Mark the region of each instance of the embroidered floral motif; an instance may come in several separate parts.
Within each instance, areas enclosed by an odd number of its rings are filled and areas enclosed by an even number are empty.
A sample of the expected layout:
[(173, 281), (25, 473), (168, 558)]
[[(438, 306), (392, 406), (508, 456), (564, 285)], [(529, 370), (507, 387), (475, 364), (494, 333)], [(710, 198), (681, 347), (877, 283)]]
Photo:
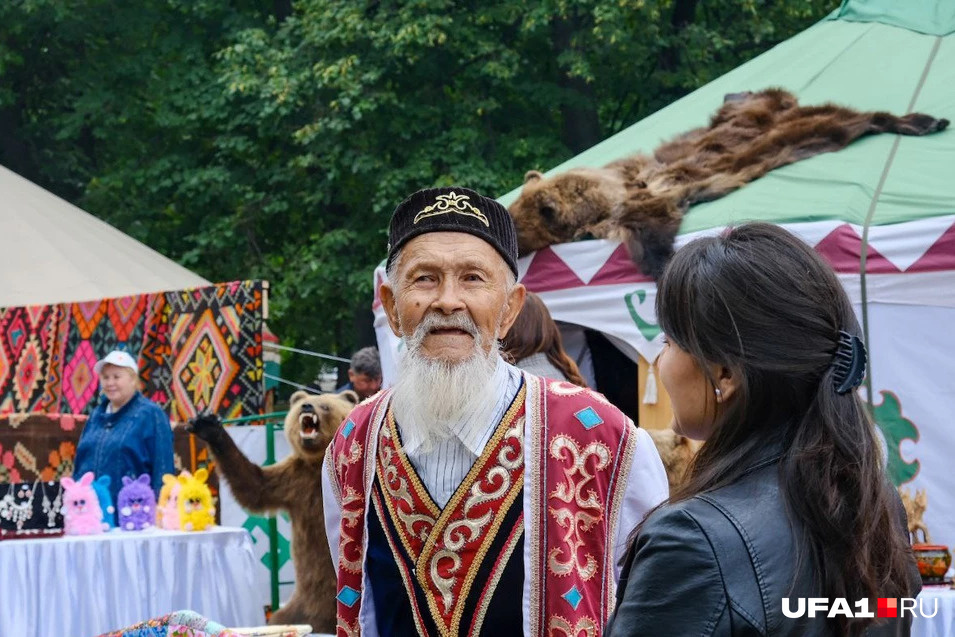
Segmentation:
[(435, 203), (426, 207), (416, 214), (412, 224), (416, 224), (424, 218), (452, 213), (459, 214), (472, 217), (477, 219), (489, 227), (489, 221), (485, 214), (468, 202), (470, 197), (466, 195), (460, 195), (452, 191), (451, 193), (443, 195), (437, 195)]
[(548, 556), (548, 568), (556, 575), (570, 575), (575, 569), (586, 582), (598, 572), (598, 560), (590, 553), (585, 553), (584, 562), (580, 562), (580, 548), (586, 544), (581, 535), (587, 533), (602, 519), (604, 508), (593, 488), (584, 490), (594, 478), (595, 472), (602, 471), (610, 465), (612, 455), (610, 449), (601, 442), (591, 442), (582, 450), (573, 438), (559, 433), (552, 439), (549, 449), (552, 458), (563, 462), (564, 482), (560, 482), (548, 498), (576, 506), (553, 505), (549, 507), (550, 513), (560, 527), (566, 529), (563, 538), (564, 546), (551, 549)]
[[(425, 593), (431, 616), (443, 635), (459, 635), (465, 604), (460, 601), (467, 598), (490, 545), (500, 532), (512, 534), (511, 528), (502, 529), (503, 520), (523, 488), (524, 457), (523, 452), (524, 420), (522, 416), (525, 393), (523, 387), (478, 460), (443, 510), (439, 510), (428, 494), (400, 446), (396, 423), (389, 412), (379, 438), (377, 474), (385, 495), (384, 508), (397, 530), (402, 547), (416, 563), (411, 575)], [(438, 513), (435, 520), (430, 513)]]
[(556, 615), (551, 617), (548, 627), (548, 637), (555, 637), (558, 635), (565, 635), (568, 637), (578, 637), (582, 635), (585, 637), (596, 637), (599, 632), (598, 624), (592, 617), (581, 617), (573, 624), (562, 616)]
[(575, 396), (583, 394), (601, 404), (608, 406), (613, 406), (602, 394), (580, 386), (565, 381), (547, 380), (547, 391), (555, 395), (565, 397)]
[(347, 455), (345, 452), (339, 453), (336, 458), (336, 471), (338, 472), (340, 479), (344, 475), (344, 471), (348, 465), (358, 462), (361, 458), (362, 450), (361, 444), (356, 441), (358, 440), (352, 440), (348, 449)]
[(342, 519), (339, 558), (340, 567), (352, 573), (361, 573), (362, 553), (359, 537), (348, 531), (354, 528), (357, 533), (359, 522), (363, 520), (364, 508), (364, 498), (352, 486), (347, 486), (343, 494), (341, 513)]
[[(337, 484), (332, 487), (340, 499), (339, 550), (338, 579), (339, 588), (347, 586), (360, 594), (350, 607), (341, 600), (337, 600), (338, 635), (360, 635), (360, 615), (361, 605), (364, 529), (364, 515), (367, 504), (366, 495), (375, 466), (374, 436), (382, 420), (389, 393), (380, 391), (371, 403), (359, 406), (351, 413), (349, 422), (354, 424), (346, 437), (335, 435), (328, 456), (334, 459), (335, 466), (331, 476)], [(362, 453), (362, 446), (369, 449), (368, 455)]]
[[(429, 496), (413, 471), (409, 472), (407, 468), (411, 465), (396, 443), (397, 434), (393, 416), (389, 411), (386, 424), (381, 429), (377, 469), (380, 483), (388, 496), (387, 503), (389, 513), (401, 523), (404, 531), (398, 535), (405, 549), (409, 554), (417, 556), (431, 532), (440, 512)], [(409, 489), (409, 482), (415, 491), (415, 498)]]
[(359, 621), (357, 619), (350, 623), (345, 621), (339, 615), (336, 628), (338, 637), (359, 637), (360, 633)]

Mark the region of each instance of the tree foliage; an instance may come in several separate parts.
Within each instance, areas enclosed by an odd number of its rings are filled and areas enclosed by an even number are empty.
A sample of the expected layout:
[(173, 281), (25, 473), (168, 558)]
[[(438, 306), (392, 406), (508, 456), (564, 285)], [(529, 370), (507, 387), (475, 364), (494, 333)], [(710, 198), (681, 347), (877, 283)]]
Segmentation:
[[(372, 270), (384, 255), (389, 212), (407, 194), (424, 186), (460, 184), (497, 196), (519, 184), (526, 170), (554, 166), (810, 25), (838, 5), (837, 0), (469, 0), (307, 0), (264, 3), (248, 0), (140, 0), (132, 4), (99, 0), (7, 0), (0, 11), (0, 162), (86, 209), (211, 280), (262, 278), (272, 281), (272, 327), (289, 345), (345, 354), (367, 337)], [(286, 372), (307, 379), (315, 363), (295, 359)]]

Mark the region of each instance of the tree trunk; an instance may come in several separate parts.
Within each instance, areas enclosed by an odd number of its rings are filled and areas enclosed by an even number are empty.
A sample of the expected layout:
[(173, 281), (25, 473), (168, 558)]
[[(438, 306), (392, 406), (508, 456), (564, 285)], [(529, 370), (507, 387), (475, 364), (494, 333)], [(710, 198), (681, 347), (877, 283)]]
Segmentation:
[[(672, 37), (676, 37), (685, 27), (694, 22), (699, 0), (674, 0), (673, 9), (670, 20)], [(659, 67), (664, 70), (673, 71), (678, 67), (680, 62), (680, 46), (674, 42), (672, 42), (662, 50), (659, 58), (660, 62)]]
[(36, 181), (35, 167), (30, 156), (30, 147), (23, 138), (19, 125), (19, 114), (14, 107), (0, 109), (0, 164), (29, 180)]
[[(571, 77), (565, 69), (559, 68), (557, 83), (566, 96), (561, 102), (562, 128), (562, 142), (576, 154), (590, 148), (602, 139), (601, 128), (596, 107), (596, 101), (592, 86), (580, 77)], [(566, 20), (555, 20), (553, 27), (554, 56), (571, 49), (573, 45), (573, 34), (580, 26), (581, 19), (573, 15)]]

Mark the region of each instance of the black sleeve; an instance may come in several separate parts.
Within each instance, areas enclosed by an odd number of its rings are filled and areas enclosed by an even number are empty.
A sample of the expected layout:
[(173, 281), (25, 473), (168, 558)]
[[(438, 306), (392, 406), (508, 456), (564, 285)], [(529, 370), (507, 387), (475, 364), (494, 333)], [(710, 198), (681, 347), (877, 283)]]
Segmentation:
[(686, 511), (679, 508), (659, 511), (646, 522), (635, 542), (633, 560), (621, 583), (624, 587), (619, 604), (606, 633), (613, 637), (624, 637), (650, 635), (713, 635), (718, 627), (728, 625), (726, 593), (714, 551), (698, 522)]

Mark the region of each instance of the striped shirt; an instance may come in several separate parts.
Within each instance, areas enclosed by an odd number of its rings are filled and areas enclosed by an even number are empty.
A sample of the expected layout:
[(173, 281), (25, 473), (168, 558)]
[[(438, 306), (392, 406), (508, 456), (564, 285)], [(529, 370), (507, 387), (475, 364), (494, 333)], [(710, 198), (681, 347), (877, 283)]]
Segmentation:
[(519, 369), (506, 363), (499, 357), (492, 381), (498, 387), (496, 404), (489, 420), (479, 422), (475, 419), (467, 419), (450, 428), (452, 436), (425, 452), (422, 448), (422, 441), (414, 437), (412, 432), (402, 427), (400, 422), (396, 423), (403, 442), (404, 451), (427, 490), (439, 507), (444, 508), (483, 451), (498, 425), (519, 391), (522, 375)]

